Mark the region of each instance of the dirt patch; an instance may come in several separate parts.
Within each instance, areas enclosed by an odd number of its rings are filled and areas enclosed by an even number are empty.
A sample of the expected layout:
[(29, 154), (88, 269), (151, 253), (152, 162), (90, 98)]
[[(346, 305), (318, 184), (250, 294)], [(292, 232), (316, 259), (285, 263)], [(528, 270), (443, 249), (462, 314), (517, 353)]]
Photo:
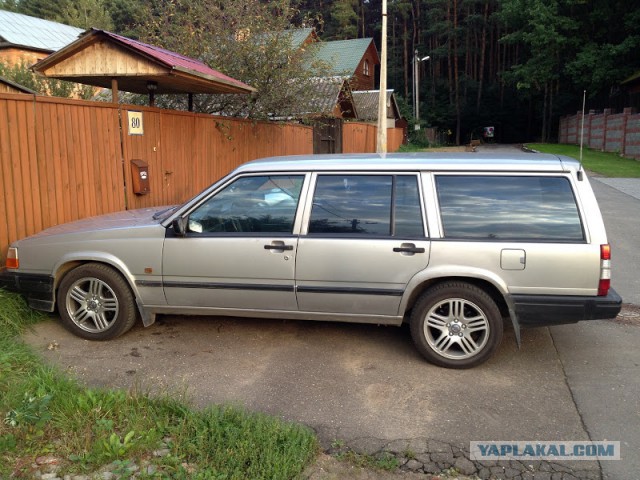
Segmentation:
[(640, 326), (640, 306), (636, 305), (628, 304), (623, 304), (621, 312), (618, 315), (613, 321), (623, 324), (630, 325)]
[(348, 462), (341, 461), (327, 454), (321, 454), (318, 458), (316, 462), (305, 471), (303, 478), (311, 480), (396, 480), (401, 478), (407, 480), (469, 480), (476, 477), (468, 477), (463, 475), (451, 474), (440, 474), (436, 475), (411, 472), (400, 470), (391, 472), (382, 470), (368, 469), (353, 465)]

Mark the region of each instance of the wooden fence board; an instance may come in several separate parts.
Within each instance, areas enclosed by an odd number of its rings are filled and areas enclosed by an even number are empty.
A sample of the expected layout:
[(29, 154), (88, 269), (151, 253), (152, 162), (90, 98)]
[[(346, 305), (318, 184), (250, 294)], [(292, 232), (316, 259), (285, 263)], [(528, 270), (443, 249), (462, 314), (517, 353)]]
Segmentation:
[(24, 200), (25, 196), (24, 187), (21, 180), (22, 175), (21, 168), (20, 147), (19, 143), (20, 139), (19, 129), (23, 127), (18, 125), (17, 108), (16, 101), (11, 101), (8, 106), (10, 137), (9, 135), (11, 180), (15, 193), (15, 222), (16, 234), (21, 237), (26, 236), (25, 215), (27, 214)]
[(40, 127), (35, 129), (36, 139), (36, 150), (38, 173), (40, 179), (41, 217), (43, 227), (54, 225), (54, 219), (57, 218), (57, 210), (55, 200), (55, 176), (51, 164), (51, 142), (48, 142), (46, 132), (43, 108), (36, 109), (35, 118), (36, 125)]
[(13, 216), (15, 215), (13, 190), (10, 184), (9, 165), (8, 163), (10, 158), (9, 149), (9, 141), (8, 139), (10, 134), (8, 118), (7, 101), (0, 103), (0, 213), (4, 213), (3, 217), (0, 217), (0, 245), (7, 245), (12, 238), (16, 238), (16, 234), (12, 231), (10, 222), (13, 222)]

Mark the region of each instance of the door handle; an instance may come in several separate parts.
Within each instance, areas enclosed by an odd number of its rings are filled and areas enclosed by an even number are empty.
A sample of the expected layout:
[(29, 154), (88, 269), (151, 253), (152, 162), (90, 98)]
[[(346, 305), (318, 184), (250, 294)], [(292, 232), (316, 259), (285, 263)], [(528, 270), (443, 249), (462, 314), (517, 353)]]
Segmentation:
[(278, 245), (277, 243), (276, 245), (270, 244), (272, 245), (264, 245), (264, 249), (269, 250), (283, 250), (281, 251), (289, 250), (293, 250), (293, 246), (291, 245), (286, 245), (282, 244)]
[(420, 247), (416, 247), (414, 244), (403, 244), (399, 247), (394, 247), (393, 250), (394, 252), (403, 253), (408, 253), (412, 254), (419, 253), (425, 253), (425, 248)]

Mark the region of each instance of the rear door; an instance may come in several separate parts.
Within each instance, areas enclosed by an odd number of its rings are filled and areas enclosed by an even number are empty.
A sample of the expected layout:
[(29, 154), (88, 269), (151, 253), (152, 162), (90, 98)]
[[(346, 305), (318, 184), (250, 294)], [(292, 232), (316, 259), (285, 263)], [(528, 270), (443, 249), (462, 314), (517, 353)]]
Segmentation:
[(428, 265), (430, 244), (427, 238), (420, 192), (419, 174), (338, 173), (314, 175), (315, 185), (312, 201), (305, 213), (296, 262), (296, 282), (298, 303), (301, 311), (348, 314), (397, 315), (400, 301), (409, 280)]

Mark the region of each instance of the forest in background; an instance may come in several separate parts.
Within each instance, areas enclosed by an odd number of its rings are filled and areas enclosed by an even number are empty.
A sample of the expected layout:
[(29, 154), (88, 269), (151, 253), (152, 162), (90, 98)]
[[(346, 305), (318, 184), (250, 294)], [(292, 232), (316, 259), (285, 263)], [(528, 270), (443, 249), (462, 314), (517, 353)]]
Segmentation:
[[(495, 126), (497, 139), (506, 142), (553, 139), (557, 134), (558, 117), (581, 109), (583, 90), (587, 91), (587, 108), (624, 107), (625, 95), (620, 83), (640, 70), (640, 0), (388, 0), (388, 86), (396, 91), (405, 117), (412, 120), (413, 76), (414, 53), (431, 59), (419, 63), (421, 125), (439, 128), (448, 133), (450, 143), (467, 143), (472, 135), (477, 139), (483, 126)], [(373, 37), (380, 49), (381, 0), (59, 0), (0, 0), (0, 8), (87, 28), (103, 28), (202, 59), (213, 67), (250, 84), (259, 84), (272, 105), (280, 93), (273, 72), (277, 70), (284, 79), (301, 66), (286, 49), (286, 39), (258, 59), (251, 53), (232, 47), (224, 39), (238, 43), (238, 32), (260, 34), (284, 27), (314, 26), (322, 40)], [(283, 62), (283, 57), (293, 65), (288, 71)], [(255, 108), (256, 116), (265, 109)]]

